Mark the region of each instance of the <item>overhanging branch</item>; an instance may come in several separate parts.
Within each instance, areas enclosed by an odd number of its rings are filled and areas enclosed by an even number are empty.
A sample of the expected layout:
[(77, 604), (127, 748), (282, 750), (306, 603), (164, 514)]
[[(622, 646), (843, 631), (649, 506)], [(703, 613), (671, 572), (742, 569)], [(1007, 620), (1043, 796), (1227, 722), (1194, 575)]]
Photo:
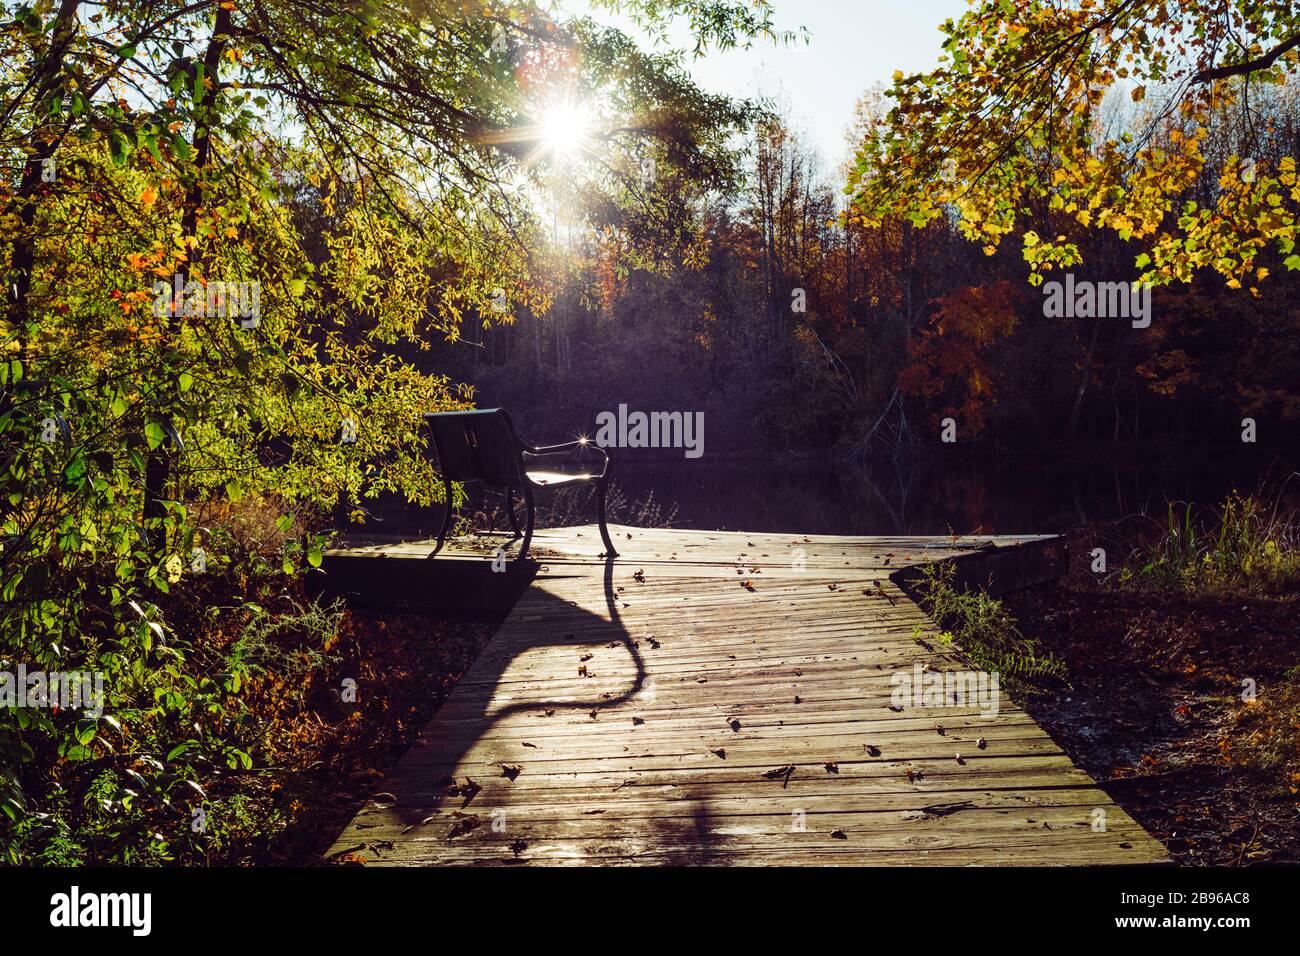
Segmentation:
[(1300, 33), (1289, 38), (1258, 58), (1238, 64), (1205, 69), (1194, 74), (1193, 83), (1205, 83), (1237, 75), (1242, 75), (1267, 69), (1280, 57), (1289, 51), (1300, 46)]

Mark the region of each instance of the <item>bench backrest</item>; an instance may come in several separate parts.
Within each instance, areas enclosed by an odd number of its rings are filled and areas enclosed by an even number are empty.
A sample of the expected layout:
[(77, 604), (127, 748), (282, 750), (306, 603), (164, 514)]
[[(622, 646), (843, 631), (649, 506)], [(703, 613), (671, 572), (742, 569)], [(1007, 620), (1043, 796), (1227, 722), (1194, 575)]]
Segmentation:
[(495, 485), (521, 485), (523, 478), (523, 446), (504, 408), (427, 414), (424, 418), (430, 430), (439, 462), (439, 469), (446, 479), (459, 482), (478, 480)]

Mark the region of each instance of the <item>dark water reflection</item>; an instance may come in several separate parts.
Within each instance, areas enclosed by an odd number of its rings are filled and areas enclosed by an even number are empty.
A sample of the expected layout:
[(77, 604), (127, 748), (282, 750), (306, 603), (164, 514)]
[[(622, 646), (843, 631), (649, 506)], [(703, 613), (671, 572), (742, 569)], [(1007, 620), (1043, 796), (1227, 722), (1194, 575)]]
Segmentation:
[[(846, 463), (797, 461), (620, 460), (613, 476), (626, 497), (642, 501), (652, 492), (657, 503), (678, 509), (673, 524), (677, 527), (786, 533), (909, 534), (1058, 532), (1097, 521), (1143, 512), (1163, 517), (1168, 499), (1215, 505), (1232, 489), (1254, 492), (1264, 480), (1278, 485), (1295, 466), (1272, 451), (1250, 451), (1186, 460), (1165, 459), (1142, 463), (1114, 464), (1105, 460), (1015, 459), (929, 459), (908, 464), (879, 463), (866, 466)], [(394, 501), (371, 507), (376, 519), (367, 532), (413, 536), (436, 533), (441, 515), (438, 511), (418, 513)], [(1300, 492), (1300, 478), (1289, 486)]]
[(1037, 460), (932, 462), (900, 467), (798, 462), (700, 464), (696, 462), (656, 463), (618, 479), (633, 497), (653, 489), (659, 500), (672, 500), (678, 507), (677, 523), (685, 527), (796, 533), (906, 534), (1055, 532), (1102, 520), (1142, 512), (1164, 515), (1168, 499), (1214, 504), (1235, 488), (1254, 491), (1264, 474), (1261, 469), (1233, 467), (1231, 462), (1166, 462), (1120, 467), (1097, 462)]

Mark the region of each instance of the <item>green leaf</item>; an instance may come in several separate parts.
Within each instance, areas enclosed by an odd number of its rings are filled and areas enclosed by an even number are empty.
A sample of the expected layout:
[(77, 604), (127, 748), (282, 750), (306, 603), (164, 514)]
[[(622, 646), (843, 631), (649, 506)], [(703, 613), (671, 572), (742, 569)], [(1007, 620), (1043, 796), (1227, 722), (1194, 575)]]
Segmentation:
[(67, 481), (74, 482), (85, 474), (87, 466), (86, 459), (79, 451), (64, 470), (64, 476)]
[(144, 432), (149, 450), (155, 450), (161, 445), (165, 438), (165, 432), (161, 424), (155, 422), (151, 422), (145, 425)]
[(313, 568), (319, 568), (323, 561), (323, 554), (319, 547), (313, 547), (308, 551), (307, 558), (309, 565)]
[(191, 749), (195, 744), (191, 741), (186, 741), (173, 748), (168, 754), (166, 760), (171, 762)]

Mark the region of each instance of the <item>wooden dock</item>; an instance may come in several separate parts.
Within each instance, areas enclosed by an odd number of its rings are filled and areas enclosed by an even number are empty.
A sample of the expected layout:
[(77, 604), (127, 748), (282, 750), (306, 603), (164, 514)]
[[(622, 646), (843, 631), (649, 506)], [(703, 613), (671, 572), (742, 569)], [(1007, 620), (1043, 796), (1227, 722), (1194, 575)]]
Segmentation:
[[(895, 676), (971, 669), (936, 640), (937, 627), (900, 587), (910, 566), (955, 558), (964, 576), (1004, 589), (1059, 575), (1060, 542), (1045, 537), (909, 538), (809, 536), (612, 528), (621, 557), (606, 561), (594, 526), (541, 532), (533, 539), (537, 568), (508, 618), (415, 744), (331, 848), (328, 856), (389, 865), (584, 865), (1143, 864), (1166, 861), (1165, 850), (1119, 807), (1003, 692), (994, 715), (987, 699), (942, 706), (894, 706)], [(430, 542), (353, 548), (330, 553), (325, 569), (340, 578), (367, 566), (379, 576), (429, 574), (471, 567), (484, 583), (511, 577), (491, 572), (492, 539), (454, 543), (430, 561)]]

